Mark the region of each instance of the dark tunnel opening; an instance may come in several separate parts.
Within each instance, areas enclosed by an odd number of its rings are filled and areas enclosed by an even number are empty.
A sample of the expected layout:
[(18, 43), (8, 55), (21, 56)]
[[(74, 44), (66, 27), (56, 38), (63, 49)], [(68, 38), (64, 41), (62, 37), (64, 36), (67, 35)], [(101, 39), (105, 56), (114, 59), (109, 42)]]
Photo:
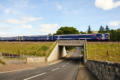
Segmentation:
[[(74, 52), (70, 54), (72, 54), (72, 55), (68, 57), (61, 57), (60, 59), (65, 61), (66, 62), (72, 62), (74, 64), (84, 64), (84, 50), (83, 52), (84, 48), (85, 47), (76, 47)], [(60, 55), (61, 55), (61, 54), (60, 53)]]

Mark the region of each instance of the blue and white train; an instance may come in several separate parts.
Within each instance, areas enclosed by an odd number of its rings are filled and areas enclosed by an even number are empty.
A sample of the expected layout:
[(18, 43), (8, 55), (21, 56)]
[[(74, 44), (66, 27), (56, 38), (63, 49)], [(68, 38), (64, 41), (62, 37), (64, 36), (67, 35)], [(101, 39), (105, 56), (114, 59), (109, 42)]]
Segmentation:
[(97, 33), (99, 34), (74, 34), (60, 35), (49, 35), (35, 36), (24, 36), (10, 37), (0, 37), (0, 41), (49, 41), (64, 40), (81, 40), (96, 41), (105, 41), (110, 39), (110, 37), (109, 33), (104, 33), (106, 34)]

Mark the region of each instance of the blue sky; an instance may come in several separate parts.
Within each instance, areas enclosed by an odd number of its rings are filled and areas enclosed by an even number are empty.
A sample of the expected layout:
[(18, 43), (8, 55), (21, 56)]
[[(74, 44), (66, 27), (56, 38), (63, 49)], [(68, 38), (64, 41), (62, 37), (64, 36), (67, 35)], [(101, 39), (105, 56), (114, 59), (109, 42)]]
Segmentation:
[(86, 31), (89, 25), (91, 26), (92, 30), (98, 30), (101, 25), (105, 26), (108, 25), (111, 29), (115, 29), (120, 28), (120, 0), (0, 0), (0, 36), (9, 36), (28, 35), (42, 35), (50, 33), (55, 33), (57, 29), (61, 27), (62, 26), (72, 26), (76, 27), (79, 31)]

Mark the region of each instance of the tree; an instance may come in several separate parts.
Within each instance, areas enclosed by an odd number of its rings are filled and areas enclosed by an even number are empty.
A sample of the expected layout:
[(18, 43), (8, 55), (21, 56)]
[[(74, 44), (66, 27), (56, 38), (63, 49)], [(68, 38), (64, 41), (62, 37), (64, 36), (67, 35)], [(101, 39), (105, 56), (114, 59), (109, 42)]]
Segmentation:
[(60, 28), (59, 28), (56, 33), (57, 35), (64, 34), (79, 34), (79, 32), (76, 28), (72, 27), (65, 26)]
[(86, 32), (80, 31), (80, 34), (86, 34)]
[(103, 26), (100, 26), (100, 28), (98, 32), (101, 33), (105, 33), (105, 30)]
[(113, 29), (109, 31), (110, 35), (110, 40), (113, 41), (120, 41), (120, 29), (114, 30)]
[(64, 34), (64, 32), (63, 31), (59, 29), (56, 34)]
[(92, 27), (88, 26), (88, 30), (87, 33), (90, 34), (92, 33), (91, 28)]
[(108, 25), (106, 25), (105, 32), (108, 33), (109, 33), (110, 29), (109, 29)]
[(51, 36), (53, 34), (50, 33), (47, 35)]

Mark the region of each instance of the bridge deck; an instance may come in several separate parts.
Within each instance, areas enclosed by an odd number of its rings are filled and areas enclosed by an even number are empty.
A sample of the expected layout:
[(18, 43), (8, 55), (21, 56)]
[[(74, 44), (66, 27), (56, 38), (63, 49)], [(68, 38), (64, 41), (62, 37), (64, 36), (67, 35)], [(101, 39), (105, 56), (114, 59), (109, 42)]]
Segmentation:
[(86, 41), (84, 40), (58, 40), (58, 45), (61, 46), (84, 46), (84, 45)]

